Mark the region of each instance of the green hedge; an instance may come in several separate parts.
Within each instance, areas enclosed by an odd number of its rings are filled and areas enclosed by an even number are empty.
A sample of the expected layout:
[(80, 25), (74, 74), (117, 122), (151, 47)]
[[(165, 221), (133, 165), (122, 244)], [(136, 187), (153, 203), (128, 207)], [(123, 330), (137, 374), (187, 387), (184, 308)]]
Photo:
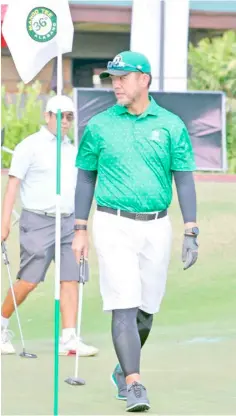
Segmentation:
[[(20, 141), (29, 135), (35, 133), (43, 122), (43, 101), (38, 98), (41, 93), (41, 84), (37, 81), (31, 86), (24, 87), (26, 86), (22, 83), (18, 83), (18, 92), (15, 94), (6, 94), (5, 87), (2, 87), (2, 127), (5, 131), (4, 136), (4, 146), (13, 150)], [(8, 169), (11, 159), (11, 155), (5, 152), (2, 152), (2, 166)]]
[[(1, 101), (2, 105), (2, 130), (4, 127), (4, 146), (10, 149), (14, 150), (16, 145), (29, 135), (34, 133), (39, 130), (40, 126), (44, 123), (44, 106), (49, 96), (55, 95), (54, 91), (49, 93), (51, 94), (43, 96), (42, 91), (42, 87), (39, 81), (37, 81), (29, 86), (25, 86), (24, 82), (17, 85), (18, 90), (16, 94), (12, 94), (6, 93), (4, 85), (2, 88), (2, 97)], [(2, 154), (2, 167), (7, 168), (10, 166), (12, 155), (3, 151)], [(71, 131), (68, 136), (73, 140), (73, 132)]]

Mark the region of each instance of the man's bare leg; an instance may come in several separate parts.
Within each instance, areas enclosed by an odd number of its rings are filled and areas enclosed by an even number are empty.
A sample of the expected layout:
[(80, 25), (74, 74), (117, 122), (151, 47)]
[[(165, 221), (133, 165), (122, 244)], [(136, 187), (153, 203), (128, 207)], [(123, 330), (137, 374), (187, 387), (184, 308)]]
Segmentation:
[(78, 344), (75, 343), (76, 335), (76, 324), (77, 320), (78, 298), (78, 293), (79, 289), (77, 281), (63, 281), (61, 283), (60, 304), (61, 308), (62, 328), (62, 341), (60, 344), (60, 348), (61, 350), (60, 355), (67, 355), (72, 352), (75, 353), (76, 349), (76, 345), (79, 345), (79, 350), (80, 356), (92, 356), (98, 354), (98, 349), (95, 347), (86, 344), (80, 339)]
[(63, 281), (62, 283), (61, 281), (60, 304), (62, 319), (62, 326), (63, 330), (68, 329), (74, 329), (75, 331), (76, 325), (77, 312), (78, 302), (78, 282), (76, 281)]
[[(17, 306), (19, 306), (26, 298), (30, 292), (36, 288), (37, 284), (32, 283), (22, 280), (17, 280), (17, 281), (13, 286)], [(2, 305), (1, 312), (2, 317), (6, 319), (9, 319), (13, 313), (15, 309), (12, 294), (11, 289), (9, 289), (7, 294)]]
[[(13, 313), (15, 309), (11, 289), (9, 289), (7, 294), (2, 305), (1, 312), (1, 354), (14, 354), (15, 350), (11, 342), (12, 335), (10, 331), (8, 331), (9, 320)], [(23, 280), (17, 280), (13, 286), (17, 307), (25, 300), (28, 295), (37, 285)]]

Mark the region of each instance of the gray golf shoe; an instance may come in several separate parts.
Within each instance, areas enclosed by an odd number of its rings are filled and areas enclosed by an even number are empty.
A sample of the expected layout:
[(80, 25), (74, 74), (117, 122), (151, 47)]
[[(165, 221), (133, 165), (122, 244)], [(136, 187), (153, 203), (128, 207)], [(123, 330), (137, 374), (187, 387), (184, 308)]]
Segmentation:
[(127, 402), (126, 411), (129, 412), (142, 412), (146, 411), (150, 409), (150, 405), (149, 401), (147, 397), (147, 393), (145, 387), (141, 384), (137, 382), (134, 382), (128, 387), (127, 392)]
[(123, 372), (119, 364), (117, 364), (111, 376), (111, 380), (114, 385), (117, 389), (117, 393), (116, 398), (119, 400), (127, 400), (127, 387), (125, 377)]

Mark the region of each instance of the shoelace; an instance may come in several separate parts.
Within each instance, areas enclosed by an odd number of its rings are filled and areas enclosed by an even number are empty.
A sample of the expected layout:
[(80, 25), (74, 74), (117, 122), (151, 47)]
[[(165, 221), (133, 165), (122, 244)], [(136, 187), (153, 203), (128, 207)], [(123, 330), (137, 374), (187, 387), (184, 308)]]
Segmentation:
[[(77, 335), (73, 335), (68, 339), (67, 339), (65, 343), (72, 341), (72, 340), (77, 341), (78, 338), (78, 342), (83, 342), (82, 338), (80, 337), (75, 336)], [(61, 342), (63, 342), (63, 338), (61, 336), (60, 338)]]
[(134, 381), (128, 391), (130, 391), (132, 389), (134, 392), (134, 394), (136, 398), (140, 398), (142, 394), (142, 390), (145, 389), (140, 383), (135, 382)]
[(8, 329), (5, 329), (1, 331), (1, 340), (3, 343), (7, 343), (7, 342), (11, 341), (11, 340), (14, 336), (14, 335), (13, 331)]

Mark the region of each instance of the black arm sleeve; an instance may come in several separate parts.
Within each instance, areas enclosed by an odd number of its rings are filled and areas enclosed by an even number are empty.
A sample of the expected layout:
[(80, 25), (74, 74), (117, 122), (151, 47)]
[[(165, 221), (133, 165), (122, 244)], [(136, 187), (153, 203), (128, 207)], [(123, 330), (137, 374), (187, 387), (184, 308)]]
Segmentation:
[(93, 199), (97, 175), (97, 171), (90, 171), (86, 170), (78, 169), (77, 182), (75, 193), (75, 219), (88, 220), (89, 214), (91, 207)]
[(177, 190), (178, 198), (183, 218), (184, 223), (191, 222), (196, 222), (196, 210), (197, 212), (196, 203), (196, 194), (194, 181), (193, 177), (193, 173), (189, 171), (173, 171), (174, 178)]

